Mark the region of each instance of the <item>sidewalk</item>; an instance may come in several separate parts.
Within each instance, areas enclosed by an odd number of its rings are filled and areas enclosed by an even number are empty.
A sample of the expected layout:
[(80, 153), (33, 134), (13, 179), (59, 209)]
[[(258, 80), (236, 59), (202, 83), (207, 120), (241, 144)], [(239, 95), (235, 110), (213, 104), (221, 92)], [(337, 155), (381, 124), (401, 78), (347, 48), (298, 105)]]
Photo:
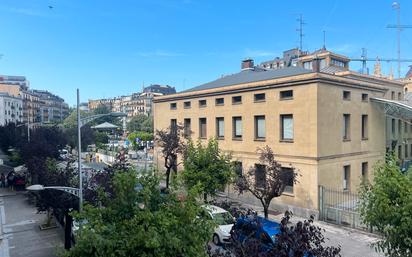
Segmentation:
[(22, 192), (12, 192), (4, 188), (0, 188), (0, 215), (1, 221), (0, 226), (3, 238), (0, 242), (0, 257), (24, 257), (28, 256), (35, 257), (55, 257), (57, 249), (62, 249), (64, 240), (62, 230), (59, 228), (41, 231), (39, 225), (46, 219), (46, 214), (37, 214), (36, 208), (28, 203), (26, 195)]
[[(381, 253), (376, 253), (371, 244), (377, 242), (380, 238), (376, 235), (358, 230), (334, 225), (325, 222), (319, 221), (314, 221), (314, 225), (321, 227), (325, 232), (323, 233), (326, 239), (325, 245), (336, 246), (340, 245), (342, 250), (341, 253), (342, 257), (355, 257), (359, 256), (366, 257), (382, 257), (385, 255)], [(236, 199), (223, 197), (219, 197), (219, 199), (223, 200), (227, 199), (236, 201), (240, 203), (243, 207), (250, 208), (258, 212), (258, 216), (263, 216), (263, 207), (255, 205), (246, 204), (240, 199)], [(279, 213), (281, 214), (273, 215), (269, 214), (269, 219), (278, 222), (280, 222), (283, 216), (283, 213)], [(304, 220), (302, 217), (293, 216), (291, 220), (292, 224), (293, 223)]]

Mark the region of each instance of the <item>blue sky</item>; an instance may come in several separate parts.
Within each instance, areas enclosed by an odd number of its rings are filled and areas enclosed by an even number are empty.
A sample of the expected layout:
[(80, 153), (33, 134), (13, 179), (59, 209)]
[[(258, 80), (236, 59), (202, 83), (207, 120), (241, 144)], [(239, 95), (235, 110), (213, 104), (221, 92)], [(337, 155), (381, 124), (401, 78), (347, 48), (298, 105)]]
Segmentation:
[[(140, 90), (142, 86), (155, 83), (176, 86), (177, 90), (183, 90), (216, 79), (222, 75), (239, 72), (241, 59), (251, 57), (259, 62), (281, 56), (283, 50), (295, 47), (299, 44), (296, 19), (301, 12), (306, 22), (303, 49), (313, 51), (323, 46), (323, 30), (326, 31), (326, 48), (351, 57), (360, 57), (362, 46), (367, 48), (369, 57), (385, 57), (396, 58), (396, 35), (394, 30), (387, 29), (385, 25), (396, 22), (395, 12), (391, 8), (392, 0), (367, 0), (288, 1), (198, 0), (8, 0), (0, 0), (0, 52), (3, 56), (0, 60), (0, 74), (26, 76), (31, 82), (31, 88), (46, 89), (63, 97), (71, 105), (75, 104), (76, 88), (80, 88), (82, 100), (129, 94)], [(402, 32), (402, 58), (412, 58), (412, 29)], [(412, 16), (406, 14), (412, 9), (412, 2), (404, 0), (400, 2), (402, 9), (402, 24), (412, 24)], [(353, 62), (350, 69), (358, 70), (361, 64)], [(383, 63), (384, 71), (388, 72), (391, 64)], [(408, 68), (406, 62), (401, 69), (404, 74)], [(392, 63), (393, 68), (396, 75), (396, 63)], [(368, 65), (373, 70), (373, 62)]]

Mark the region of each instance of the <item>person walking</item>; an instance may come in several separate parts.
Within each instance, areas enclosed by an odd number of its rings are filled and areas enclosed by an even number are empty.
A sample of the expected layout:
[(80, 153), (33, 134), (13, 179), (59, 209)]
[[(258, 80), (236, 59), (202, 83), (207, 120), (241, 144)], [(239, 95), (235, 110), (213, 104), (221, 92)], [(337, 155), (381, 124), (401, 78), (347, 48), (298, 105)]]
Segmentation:
[(5, 181), (5, 177), (4, 173), (1, 173), (0, 178), (0, 187), (4, 188), (5, 186), (6, 188)]
[(13, 171), (9, 173), (7, 177), (8, 186), (10, 187), (13, 192), (15, 179), (14, 173)]

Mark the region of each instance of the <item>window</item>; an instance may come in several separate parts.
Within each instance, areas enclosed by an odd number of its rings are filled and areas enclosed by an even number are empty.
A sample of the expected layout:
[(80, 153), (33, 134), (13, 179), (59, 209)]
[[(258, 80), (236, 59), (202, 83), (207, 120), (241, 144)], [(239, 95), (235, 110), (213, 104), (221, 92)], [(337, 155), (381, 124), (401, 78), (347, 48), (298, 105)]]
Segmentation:
[(398, 92), (398, 100), (402, 100), (402, 93), (400, 92)]
[(392, 119), (391, 122), (392, 135), (395, 135), (395, 129), (396, 131), (395, 124), (395, 119)]
[(170, 125), (171, 131), (175, 133), (177, 129), (177, 120), (175, 119), (171, 119)]
[(175, 109), (177, 108), (177, 103), (170, 103), (170, 109), (174, 110)]
[(312, 61), (308, 61), (303, 63), (303, 67), (306, 69), (308, 69), (312, 70)]
[(293, 141), (294, 136), (293, 119), (293, 115), (291, 114), (288, 114), (284, 115), (280, 115), (281, 136), (281, 140), (284, 141)]
[(255, 186), (258, 187), (264, 187), (266, 183), (266, 169), (265, 165), (259, 164), (255, 164)]
[(364, 93), (362, 95), (362, 101), (363, 101), (367, 102), (368, 100), (368, 94)]
[(365, 183), (368, 181), (368, 162), (362, 162), (361, 173), (362, 182)]
[(335, 59), (331, 59), (331, 64), (335, 66), (341, 67), (345, 67), (345, 62), (344, 62), (340, 60)]
[(343, 91), (343, 99), (346, 100), (350, 100), (351, 94), (351, 92), (349, 91)]
[(238, 161), (236, 161), (232, 164), (234, 165), (234, 169), (235, 173), (238, 177), (242, 177), (243, 175), (243, 167), (242, 162)]
[(185, 118), (184, 121), (184, 135), (185, 137), (189, 137), (191, 134), (191, 119), (187, 118)]
[(184, 103), (184, 108), (188, 109), (191, 108), (191, 102), (189, 101), (185, 102)]
[(255, 116), (255, 139), (260, 140), (264, 140), (265, 138), (265, 116)]
[(233, 117), (233, 138), (236, 139), (242, 139), (242, 118), (240, 117)]
[(402, 131), (402, 122), (399, 118), (398, 120), (398, 135), (400, 135)]
[(399, 159), (403, 159), (402, 156), (402, 147), (400, 144), (398, 147), (398, 157)]
[(199, 107), (206, 107), (207, 103), (206, 100), (199, 100)]
[(215, 100), (215, 104), (218, 105), (224, 105), (224, 98), (216, 98)]
[(288, 90), (284, 91), (280, 91), (280, 99), (282, 100), (293, 99), (293, 90)]
[(294, 182), (293, 169), (289, 167), (282, 167), (282, 176), (284, 176), (286, 184), (286, 186), (284, 190), (284, 192), (291, 193), (293, 193)]
[(350, 188), (350, 165), (346, 165), (347, 166), (344, 166), (343, 183), (343, 190), (349, 190)]
[(206, 138), (207, 136), (207, 123), (206, 118), (199, 118), (199, 137), (202, 138)]
[(241, 104), (242, 100), (242, 96), (233, 96), (232, 99), (232, 104)]
[(391, 93), (391, 100), (395, 100), (395, 93), (393, 90)]
[(223, 117), (220, 117), (216, 118), (216, 135), (218, 139), (223, 139), (224, 137), (224, 119)]
[(254, 94), (254, 101), (257, 102), (261, 102), (265, 101), (265, 93), (261, 93), (259, 94)]
[(368, 115), (362, 115), (361, 126), (362, 139), (368, 139)]
[(350, 114), (343, 114), (343, 140), (350, 140)]
[(405, 159), (409, 158), (408, 157), (408, 147), (409, 146), (405, 145)]

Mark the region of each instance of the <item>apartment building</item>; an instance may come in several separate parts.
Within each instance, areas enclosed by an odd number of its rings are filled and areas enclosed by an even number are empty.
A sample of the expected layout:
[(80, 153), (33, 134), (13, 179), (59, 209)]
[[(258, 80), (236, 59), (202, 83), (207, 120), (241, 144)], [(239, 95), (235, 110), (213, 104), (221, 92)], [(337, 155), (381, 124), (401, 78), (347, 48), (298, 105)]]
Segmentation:
[[(406, 156), (403, 138), (412, 136), (412, 126), (405, 135), (406, 128), (398, 129), (399, 125), (404, 126), (405, 117), (396, 112), (392, 112), (386, 107), (400, 104), (394, 97), (403, 98), (403, 83), (356, 73), (348, 70), (348, 59), (337, 55), (326, 54), (322, 58), (333, 56), (344, 64), (331, 61), (321, 70), (322, 59), (317, 55), (305, 59), (305, 67), (287, 67), (280, 69), (267, 69), (260, 67), (255, 67), (252, 60), (248, 59), (242, 62), (240, 72), (236, 73), (173, 95), (154, 98), (154, 129), (166, 129), (172, 124), (181, 123), (193, 139), (206, 140), (210, 138), (217, 138), (221, 149), (231, 153), (236, 164), (244, 171), (258, 164), (259, 160), (256, 150), (267, 145), (273, 149), (279, 162), (287, 169), (292, 165), (299, 173), (298, 184), (289, 184), (283, 195), (273, 201), (272, 207), (278, 209), (293, 209), (298, 214), (316, 213), (319, 208), (319, 186), (355, 192), (362, 180), (370, 180), (373, 176), (372, 168), (378, 160), (383, 160), (386, 152), (392, 149), (399, 154), (402, 159), (411, 158), (412, 145)], [(412, 117), (412, 107), (405, 106), (399, 108)], [(157, 162), (162, 168), (162, 159), (158, 158)], [(155, 151), (161, 156), (160, 149), (156, 147)], [(254, 201), (254, 197), (247, 197), (250, 201)], [(394, 129), (396, 133), (387, 134)], [(392, 118), (396, 120), (393, 125)]]
[(130, 95), (111, 98), (105, 99), (89, 100), (89, 109), (93, 110), (101, 106), (106, 106), (110, 111), (115, 112), (123, 112), (127, 113), (127, 120), (129, 120), (133, 117), (139, 114), (150, 115), (152, 114), (152, 101), (155, 96), (167, 95), (176, 93), (175, 88), (168, 85), (161, 85), (155, 84), (143, 88), (141, 93), (134, 93)]
[(31, 93), (39, 99), (39, 112), (38, 117), (39, 121), (43, 123), (58, 122), (62, 122), (69, 114), (69, 109), (68, 104), (64, 102), (64, 99), (46, 90), (32, 90)]
[(14, 124), (21, 123), (23, 120), (23, 102), (21, 98), (13, 96), (9, 94), (5, 93), (0, 93), (0, 126), (7, 125), (5, 124), (12, 123), (16, 123)]

